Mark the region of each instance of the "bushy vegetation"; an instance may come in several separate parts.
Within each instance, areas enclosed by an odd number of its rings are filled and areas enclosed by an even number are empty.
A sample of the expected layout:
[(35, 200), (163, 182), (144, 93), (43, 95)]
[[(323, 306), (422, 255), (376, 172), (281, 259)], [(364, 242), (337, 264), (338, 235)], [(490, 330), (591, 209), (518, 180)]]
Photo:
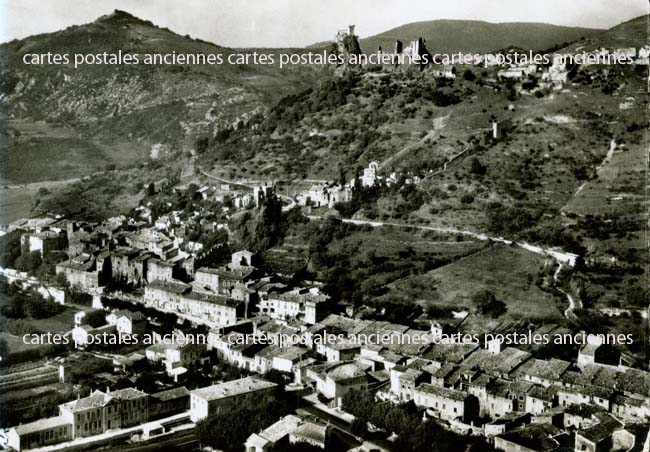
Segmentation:
[(476, 293), (472, 298), (472, 300), (478, 311), (483, 315), (489, 316), (493, 318), (497, 318), (506, 313), (507, 309), (506, 304), (496, 298), (494, 294), (487, 290), (483, 290)]
[(229, 452), (242, 451), (245, 440), (253, 433), (260, 432), (290, 412), (289, 404), (284, 401), (272, 400), (274, 401), (261, 401), (257, 403), (247, 403), (221, 412), (197, 424), (197, 435), (201, 443)]
[(30, 288), (26, 290), (15, 283), (9, 283), (6, 278), (0, 276), (0, 316), (11, 319), (42, 319), (51, 317), (64, 311), (65, 307), (50, 300), (44, 299), (41, 294)]
[(389, 402), (377, 402), (370, 391), (350, 390), (343, 398), (343, 410), (356, 416), (355, 427), (359, 433), (364, 434), (363, 422), (367, 422), (377, 427), (396, 434), (395, 446), (397, 450), (411, 451), (416, 452), (423, 451), (455, 451), (459, 450), (474, 451), (485, 451), (494, 450), (483, 440), (470, 438), (458, 435), (445, 429), (434, 418), (422, 422), (422, 415), (412, 402), (400, 405), (394, 405)]

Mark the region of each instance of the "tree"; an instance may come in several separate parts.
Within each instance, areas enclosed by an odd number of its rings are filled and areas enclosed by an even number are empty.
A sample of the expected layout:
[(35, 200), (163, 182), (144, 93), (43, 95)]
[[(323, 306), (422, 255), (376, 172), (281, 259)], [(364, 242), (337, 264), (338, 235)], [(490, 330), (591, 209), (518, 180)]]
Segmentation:
[(7, 356), (9, 353), (9, 347), (7, 342), (5, 338), (0, 338), (0, 357), (4, 362), (4, 360)]
[(275, 369), (271, 369), (264, 374), (264, 379), (276, 384), (279, 386), (280, 390), (284, 390), (284, 387), (287, 381), (283, 373)]
[(647, 290), (643, 287), (639, 286), (634, 286), (626, 289), (626, 299), (628, 303), (632, 306), (646, 308), (648, 305), (648, 294)]
[(350, 430), (353, 435), (358, 436), (363, 436), (367, 434), (368, 432), (367, 426), (367, 422), (366, 421), (359, 418), (355, 418), (352, 422), (350, 426)]
[(467, 81), (472, 81), (476, 80), (476, 76), (473, 71), (469, 70), (471, 69), (466, 69), (463, 73), (463, 79)]
[(472, 194), (466, 193), (460, 199), (461, 203), (466, 204), (470, 204), (474, 202), (474, 198)]
[(106, 325), (106, 313), (102, 310), (92, 310), (94, 311), (87, 312), (83, 322), (95, 328)]
[(261, 431), (289, 413), (290, 409), (286, 403), (274, 400), (260, 403), (250, 402), (219, 413), (197, 424), (197, 435), (201, 443), (207, 445), (221, 449), (227, 452), (240, 450), (241, 446), (251, 434)]
[(20, 230), (16, 230), (8, 233), (1, 237), (0, 238), (0, 265), (4, 268), (11, 267), (22, 252), (21, 245), (21, 236), (26, 231)]
[(18, 270), (26, 272), (33, 275), (36, 271), (42, 264), (42, 259), (40, 251), (30, 251), (32, 252), (23, 253), (16, 259), (15, 266)]
[(346, 183), (346, 178), (345, 171), (342, 165), (339, 168), (339, 172), (338, 181), (339, 185), (343, 187)]
[(498, 318), (507, 311), (506, 305), (501, 301), (496, 299), (495, 295), (488, 290), (482, 290), (474, 294), (472, 300), (481, 314), (488, 315), (493, 318)]
[(486, 174), (487, 169), (486, 167), (478, 158), (474, 157), (471, 161), (470, 166), (470, 172), (477, 175), (482, 176)]
[(202, 154), (203, 153), (208, 149), (209, 145), (209, 138), (205, 137), (196, 140), (195, 145), (196, 150), (198, 154)]
[(67, 278), (64, 273), (57, 273), (59, 274), (55, 274), (52, 280), (53, 285), (64, 289), (68, 289), (69, 288), (69, 284)]

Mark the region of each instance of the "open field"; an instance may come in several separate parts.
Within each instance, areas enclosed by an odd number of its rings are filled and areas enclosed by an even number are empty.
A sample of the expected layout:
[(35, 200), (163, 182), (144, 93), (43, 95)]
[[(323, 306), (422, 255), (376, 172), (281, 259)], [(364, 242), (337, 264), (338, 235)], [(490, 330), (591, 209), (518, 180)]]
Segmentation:
[(8, 333), (2, 332), (0, 335), (0, 339), (5, 340), (8, 347), (9, 354), (17, 353), (38, 348), (38, 345), (33, 345), (27, 344), (23, 342), (22, 337)]
[(7, 146), (1, 161), (3, 172), (2, 181), (3, 185), (63, 179), (85, 176), (104, 169), (109, 165), (128, 167), (145, 158), (148, 151), (144, 146), (135, 143), (114, 143), (110, 145), (99, 144), (82, 136), (72, 129), (53, 125), (48, 123), (25, 120), (7, 120)]
[[(74, 315), (81, 309), (73, 307), (67, 307), (64, 311), (52, 317), (41, 319), (25, 319), (29, 324), (32, 331), (45, 333), (49, 332), (54, 333), (64, 333), (70, 331), (74, 326)], [(40, 345), (25, 344), (21, 335), (13, 335), (7, 332), (0, 332), (0, 338), (6, 340), (9, 348), (9, 354), (16, 353), (28, 350), (39, 349)], [(91, 311), (91, 308), (87, 308), (86, 311)]]
[(30, 321), (34, 328), (44, 331), (55, 332), (66, 332), (71, 330), (74, 326), (74, 314), (80, 311), (80, 308), (70, 307), (66, 307), (66, 310), (52, 317), (44, 319), (34, 319)]
[(51, 191), (63, 188), (69, 184), (79, 181), (79, 178), (65, 180), (37, 182), (29, 184), (13, 185), (5, 186), (0, 188), (0, 210), (1, 214), (0, 223), (7, 224), (21, 218), (26, 218), (33, 215), (32, 210), (35, 195), (43, 188)]
[(488, 290), (507, 306), (507, 316), (515, 318), (548, 319), (560, 318), (562, 314), (558, 307), (558, 301), (552, 294), (541, 289), (537, 284), (542, 282), (546, 275), (553, 272), (554, 262), (521, 249), (502, 245), (495, 245), (428, 273), (403, 279), (391, 285), (389, 296), (404, 296), (411, 297), (425, 308), (432, 305), (457, 311), (464, 310), (472, 311), (474, 307), (471, 299), (473, 295), (482, 290)]

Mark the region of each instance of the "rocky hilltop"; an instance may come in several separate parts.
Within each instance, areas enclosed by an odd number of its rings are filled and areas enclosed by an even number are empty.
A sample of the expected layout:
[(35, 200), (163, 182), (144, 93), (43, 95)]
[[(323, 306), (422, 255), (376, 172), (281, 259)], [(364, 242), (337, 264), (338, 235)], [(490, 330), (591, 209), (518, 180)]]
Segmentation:
[[(118, 10), (88, 24), (73, 26), (58, 32), (33, 36), (0, 45), (0, 101), (4, 115), (10, 120), (44, 121), (72, 128), (89, 140), (110, 143), (124, 141), (140, 144), (145, 151), (155, 146), (164, 150), (190, 150), (198, 140), (264, 111), (281, 97), (305, 86), (308, 80), (301, 68), (281, 71), (275, 67), (244, 65), (104, 65), (75, 67), (71, 64), (25, 65), (22, 58), (28, 54), (99, 54), (103, 52), (141, 54), (151, 53), (216, 54), (230, 55), (234, 50), (179, 34)], [(20, 152), (20, 147), (10, 144), (10, 150)]]

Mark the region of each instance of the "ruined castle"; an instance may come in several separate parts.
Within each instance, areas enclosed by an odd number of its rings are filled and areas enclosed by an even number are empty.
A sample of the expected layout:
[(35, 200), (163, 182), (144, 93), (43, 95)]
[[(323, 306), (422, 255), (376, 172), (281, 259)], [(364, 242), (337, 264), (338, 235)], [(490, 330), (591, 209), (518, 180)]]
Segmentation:
[(349, 25), (347, 30), (338, 30), (335, 40), (335, 44), (337, 52), (342, 55), (349, 55), (353, 54), (358, 55), (362, 53), (358, 37), (355, 33), (355, 25)]
[[(432, 61), (431, 55), (426, 47), (424, 38), (420, 37), (418, 39), (410, 41), (405, 47), (401, 40), (396, 40), (393, 47), (392, 52), (386, 52), (380, 47), (375, 54), (366, 55), (370, 65), (399, 66), (406, 66), (417, 65), (421, 67), (427, 67)], [(352, 55), (363, 55), (360, 45), (358, 36), (355, 33), (355, 25), (349, 25), (347, 29), (337, 31), (334, 46), (339, 54), (347, 56)]]
[(390, 55), (390, 60), (394, 62), (395, 65), (416, 65), (427, 66), (432, 60), (431, 56), (425, 44), (425, 39), (421, 37), (411, 41), (405, 48), (401, 40), (395, 41), (392, 53), (384, 51), (381, 46), (378, 48), (377, 53), (381, 55)]

